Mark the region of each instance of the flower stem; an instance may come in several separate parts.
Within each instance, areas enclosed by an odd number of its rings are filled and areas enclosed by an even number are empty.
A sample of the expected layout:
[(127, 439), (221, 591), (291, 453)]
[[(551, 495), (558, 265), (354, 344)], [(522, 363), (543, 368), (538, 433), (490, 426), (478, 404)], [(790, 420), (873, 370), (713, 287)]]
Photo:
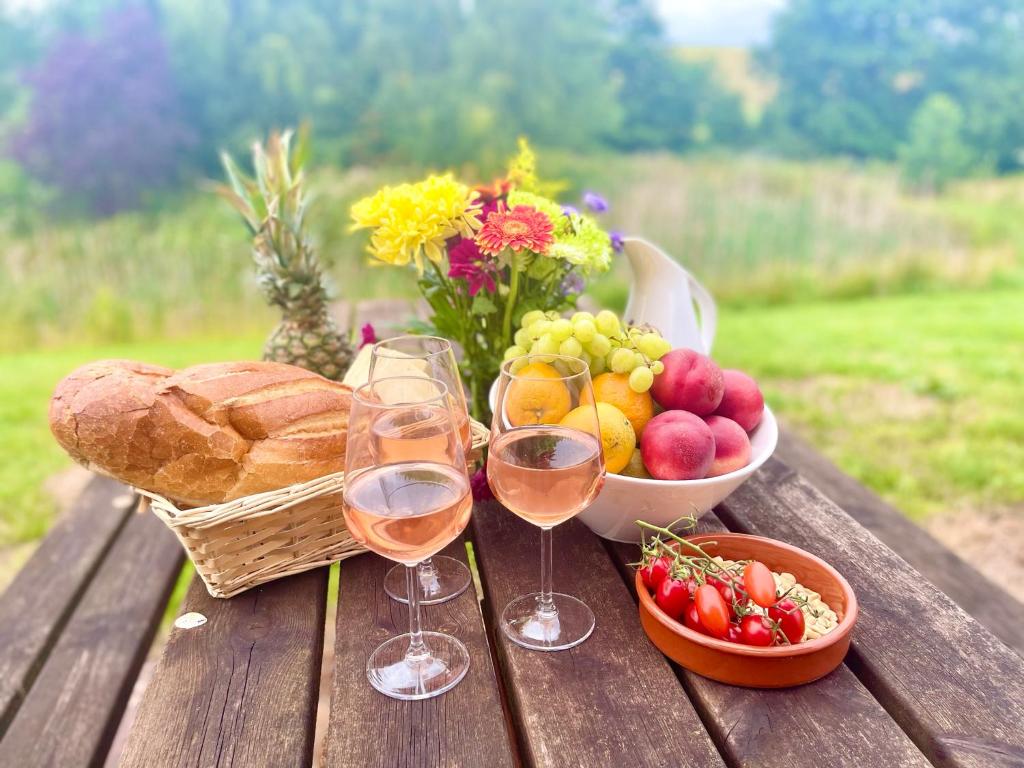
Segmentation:
[(519, 280), (519, 272), (517, 268), (515, 255), (513, 255), (510, 265), (511, 272), (509, 293), (506, 302), (502, 328), (503, 336), (503, 348), (511, 347), (511, 327), (512, 315), (517, 296)]

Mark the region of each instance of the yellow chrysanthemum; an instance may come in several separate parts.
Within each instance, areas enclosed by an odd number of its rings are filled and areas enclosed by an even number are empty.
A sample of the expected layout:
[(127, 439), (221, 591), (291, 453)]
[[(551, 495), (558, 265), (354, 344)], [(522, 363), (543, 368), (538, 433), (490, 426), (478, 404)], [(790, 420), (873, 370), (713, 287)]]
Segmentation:
[(442, 176), (431, 176), (421, 182), (383, 188), (373, 195), (354, 203), (351, 212), (354, 222), (353, 229), (372, 228), (369, 252), (380, 261), (395, 265), (406, 265), (413, 261), (418, 271), (423, 272), (423, 255), (438, 264), (443, 260), (445, 241), (457, 234), (469, 239), (480, 226), (478, 215), (480, 204), (475, 201), (476, 193), (454, 179), (450, 173)]

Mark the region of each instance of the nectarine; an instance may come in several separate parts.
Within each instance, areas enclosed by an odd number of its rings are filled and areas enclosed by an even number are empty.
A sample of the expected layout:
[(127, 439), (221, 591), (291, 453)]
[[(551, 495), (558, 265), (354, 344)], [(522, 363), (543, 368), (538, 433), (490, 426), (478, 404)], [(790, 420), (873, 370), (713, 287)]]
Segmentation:
[(715, 453), (713, 461), (707, 476), (712, 477), (722, 475), (743, 468), (750, 462), (751, 454), (751, 445), (747, 434), (743, 427), (733, 420), (720, 415), (712, 415), (704, 419), (713, 434), (715, 442)]
[(705, 477), (715, 458), (715, 440), (710, 427), (699, 417), (687, 411), (671, 410), (655, 416), (647, 423), (640, 441), (643, 462), (652, 477), (663, 480), (691, 480)]
[(764, 408), (764, 398), (756, 382), (753, 378), (739, 370), (727, 369), (723, 371), (724, 387), (724, 396), (714, 413), (733, 420), (749, 433), (760, 423)]
[(724, 391), (724, 382), (721, 369), (710, 358), (691, 349), (681, 348), (670, 351), (660, 359), (665, 367), (663, 372), (656, 376), (650, 392), (656, 401), (667, 410), (684, 410), (700, 416), (711, 415), (721, 402)]

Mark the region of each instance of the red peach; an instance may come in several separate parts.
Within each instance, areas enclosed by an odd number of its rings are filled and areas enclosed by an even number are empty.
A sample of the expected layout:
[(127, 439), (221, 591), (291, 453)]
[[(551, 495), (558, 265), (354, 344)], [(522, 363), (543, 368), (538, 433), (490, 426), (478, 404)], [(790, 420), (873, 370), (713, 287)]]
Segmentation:
[(764, 398), (756, 382), (753, 378), (739, 370), (725, 369), (723, 373), (724, 383), (724, 395), (717, 409), (714, 413), (733, 420), (748, 432), (752, 431), (761, 421), (764, 408)]
[(721, 402), (724, 390), (723, 376), (720, 368), (710, 358), (691, 349), (682, 348), (671, 351), (660, 359), (666, 369), (655, 378), (651, 391), (653, 397), (665, 410), (685, 410), (700, 416), (712, 414)]
[(664, 480), (691, 480), (705, 477), (715, 458), (715, 442), (711, 429), (700, 417), (685, 411), (666, 411), (652, 418), (645, 427), (640, 442), (643, 462), (652, 478)]
[(715, 441), (715, 454), (713, 462), (706, 476), (713, 477), (721, 475), (743, 468), (750, 462), (751, 454), (751, 445), (747, 434), (743, 427), (733, 420), (720, 415), (712, 415), (704, 419), (713, 434)]

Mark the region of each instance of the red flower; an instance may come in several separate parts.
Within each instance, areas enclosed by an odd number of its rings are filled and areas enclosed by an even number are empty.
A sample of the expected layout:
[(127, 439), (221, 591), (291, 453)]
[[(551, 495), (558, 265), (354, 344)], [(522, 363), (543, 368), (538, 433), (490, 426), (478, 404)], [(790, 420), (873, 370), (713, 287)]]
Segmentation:
[(378, 341), (374, 328), (370, 322), (361, 327), (361, 340), (360, 349), (368, 344), (374, 344)]
[(487, 479), (486, 470), (486, 464), (472, 476), (470, 481), (472, 494), (474, 501), (487, 501), (495, 498), (491, 490)]
[(470, 297), (476, 295), (483, 287), (490, 293), (494, 293), (497, 288), (495, 277), (498, 271), (498, 266), (487, 257), (481, 253), (474, 241), (470, 239), (462, 239), (454, 246), (449, 249), (449, 277), (465, 279), (468, 283)]
[(544, 254), (553, 241), (553, 225), (547, 215), (531, 206), (520, 205), (510, 210), (506, 210), (501, 206), (487, 217), (483, 226), (476, 236), (476, 242), (481, 251), (494, 255), (508, 247), (517, 252), (524, 249)]

